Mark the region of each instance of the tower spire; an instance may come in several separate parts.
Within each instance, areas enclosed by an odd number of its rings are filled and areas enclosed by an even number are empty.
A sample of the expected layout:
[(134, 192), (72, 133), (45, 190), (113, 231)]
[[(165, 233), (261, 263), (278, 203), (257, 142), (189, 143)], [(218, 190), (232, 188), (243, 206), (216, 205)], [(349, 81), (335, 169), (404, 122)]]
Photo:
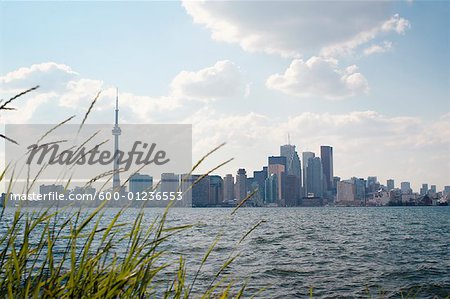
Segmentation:
[(116, 88), (116, 101), (115, 118), (115, 122), (114, 127), (112, 131), (112, 135), (114, 136), (114, 151), (113, 182), (113, 191), (118, 192), (120, 192), (120, 187), (121, 187), (120, 183), (119, 168), (119, 137), (121, 134), (121, 130), (119, 126), (119, 120), (118, 93), (118, 88)]

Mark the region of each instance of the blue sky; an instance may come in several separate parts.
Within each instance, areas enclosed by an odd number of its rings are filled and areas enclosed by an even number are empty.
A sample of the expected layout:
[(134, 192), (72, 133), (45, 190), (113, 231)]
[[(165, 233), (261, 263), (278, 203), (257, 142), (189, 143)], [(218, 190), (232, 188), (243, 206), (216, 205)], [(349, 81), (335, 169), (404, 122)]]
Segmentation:
[[(421, 183), (449, 185), (450, 156), (449, 25), (449, 3), (420, 1), (384, 3), (328, 2), (219, 2), (215, 4), (199, 2), (0, 2), (0, 21), (0, 90), (3, 98), (17, 91), (18, 87), (39, 83), (44, 87), (38, 95), (30, 95), (17, 105), (26, 111), (22, 116), (3, 117), (2, 122), (59, 122), (59, 115), (80, 114), (98, 89), (103, 89), (104, 93), (91, 122), (109, 122), (113, 86), (118, 86), (124, 97), (123, 122), (137, 123), (156, 122), (194, 123), (194, 159), (223, 140), (230, 144), (207, 167), (230, 156), (237, 159), (222, 170), (223, 174), (245, 167), (251, 172), (265, 165), (267, 155), (276, 154), (288, 131), (299, 151), (310, 150), (318, 152), (320, 144), (329, 144), (335, 147), (335, 175), (343, 177), (377, 175), (382, 183), (388, 178), (411, 181), (416, 189)], [(54, 95), (44, 85), (54, 87), (55, 81), (59, 84)]]

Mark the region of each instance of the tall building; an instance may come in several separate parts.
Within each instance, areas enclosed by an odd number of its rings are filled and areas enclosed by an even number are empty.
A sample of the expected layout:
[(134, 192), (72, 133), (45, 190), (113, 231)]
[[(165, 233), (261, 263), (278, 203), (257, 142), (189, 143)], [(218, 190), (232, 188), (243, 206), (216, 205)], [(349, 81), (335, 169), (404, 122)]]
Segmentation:
[(129, 184), (129, 192), (133, 193), (133, 194), (152, 191), (153, 182), (153, 178), (152, 176), (136, 173), (130, 177)]
[(350, 180), (350, 181), (355, 187), (355, 194), (354, 198), (355, 200), (364, 201), (366, 197), (366, 181), (364, 178), (360, 178), (352, 177)]
[(337, 202), (346, 202), (353, 201), (355, 200), (356, 190), (355, 186), (352, 182), (348, 181), (341, 181), (337, 182)]
[(366, 185), (367, 189), (366, 188), (367, 193), (374, 193), (379, 190), (380, 185), (378, 181), (376, 176), (369, 176), (367, 179)]
[(162, 173), (161, 175), (161, 179), (159, 188), (161, 192), (176, 192), (179, 190), (180, 184), (180, 176), (176, 174), (172, 173)]
[(420, 190), (420, 195), (422, 195), (422, 196), (427, 194), (428, 192), (428, 184), (422, 184), (422, 188)]
[(247, 181), (246, 170), (242, 168), (238, 170), (236, 177), (235, 190), (235, 194), (238, 201), (240, 201), (246, 198), (247, 194), (247, 184), (246, 186)]
[(282, 156), (272, 156), (268, 157), (268, 174), (269, 176), (273, 174), (275, 174), (277, 178), (277, 184), (278, 188), (277, 193), (277, 199), (281, 202), (283, 198), (283, 189), (282, 178), (284, 174), (285, 176), (286, 170), (286, 157)]
[(208, 176), (202, 178), (202, 179), (198, 181), (196, 180), (200, 179), (201, 175), (192, 175), (192, 182), (196, 182), (192, 187), (192, 206), (195, 207), (206, 207), (209, 205), (210, 199), (210, 177)]
[(224, 192), (223, 187), (223, 182), (224, 184), (222, 177), (221, 177), (217, 175), (211, 175), (210, 178), (210, 185), (209, 198), (208, 205), (211, 206), (215, 206), (223, 203), (223, 196)]
[(268, 175), (268, 167), (265, 166), (261, 171), (255, 171), (253, 172), (254, 184), (258, 184), (256, 186), (258, 189), (258, 194), (261, 199), (263, 199), (265, 194), (265, 180), (267, 179)]
[(443, 191), (444, 195), (450, 194), (450, 186), (444, 186), (444, 190)]
[(224, 178), (223, 182), (224, 200), (225, 201), (231, 201), (235, 199), (234, 184), (234, 178), (232, 174), (227, 174)]
[(431, 184), (430, 189), (429, 191), (433, 194), (436, 194), (437, 193), (437, 189), (436, 185), (432, 185)]
[(295, 175), (291, 175), (287, 174), (289, 175), (284, 175), (282, 180), (284, 195), (283, 193), (284, 202), (285, 206), (293, 207), (294, 206), (298, 206), (300, 203), (300, 193), (299, 182), (300, 182), (297, 176)]
[(389, 191), (395, 189), (395, 184), (393, 179), (388, 179), (387, 182), (387, 190)]
[(401, 182), (401, 188), (402, 194), (411, 194), (412, 192), (411, 185), (410, 187), (410, 182)]
[(264, 200), (265, 204), (269, 205), (273, 205), (277, 204), (278, 200), (278, 179), (276, 174), (270, 174), (266, 180), (265, 181), (265, 193)]
[(280, 156), (282, 156), (286, 157), (286, 174), (288, 175), (292, 175), (297, 177), (298, 182), (296, 183), (298, 187), (298, 193), (301, 194), (302, 182), (302, 175), (301, 162), (295, 147), (295, 145), (293, 145), (287, 144), (289, 145), (284, 145), (280, 147)]
[(321, 157), (323, 172), (323, 177), (327, 192), (328, 191), (333, 190), (333, 148), (330, 146), (321, 146), (320, 149), (321, 153)]
[(307, 184), (306, 188), (307, 192), (307, 197), (323, 197), (323, 188), (324, 184), (323, 179), (323, 172), (321, 159), (319, 157), (309, 158), (306, 170), (306, 180)]
[(119, 115), (118, 100), (118, 91), (116, 88), (116, 100), (115, 119), (115, 123), (114, 127), (112, 131), (112, 135), (114, 136), (114, 153), (113, 174), (113, 191), (116, 192), (120, 192), (121, 186), (119, 172), (119, 137), (121, 134), (121, 130), (119, 126), (119, 122), (118, 119)]
[(307, 197), (309, 191), (308, 191), (307, 172), (308, 164), (309, 160), (315, 157), (315, 153), (311, 152), (304, 152), (302, 153), (303, 169), (303, 185), (302, 183), (303, 191), (303, 196), (306, 197)]

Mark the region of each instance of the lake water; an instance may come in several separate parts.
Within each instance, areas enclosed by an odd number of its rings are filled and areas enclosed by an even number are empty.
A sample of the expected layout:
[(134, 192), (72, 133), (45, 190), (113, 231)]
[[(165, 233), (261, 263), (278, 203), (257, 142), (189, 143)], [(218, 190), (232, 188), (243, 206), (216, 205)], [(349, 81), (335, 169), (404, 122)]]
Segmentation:
[[(402, 294), (416, 294), (416, 298), (443, 298), (450, 295), (450, 207), (393, 207), (371, 208), (241, 208), (231, 217), (231, 209), (222, 208), (206, 209), (171, 209), (167, 225), (196, 224), (194, 228), (185, 231), (164, 246), (175, 256), (183, 253), (187, 258), (187, 266), (191, 274), (197, 269), (198, 263), (217, 236), (221, 235), (219, 243), (202, 272), (196, 290), (200, 292), (208, 283), (227, 258), (234, 248), (240, 255), (226, 272), (239, 285), (245, 281), (248, 285), (246, 295), (252, 295), (264, 288), (263, 292), (258, 294), (257, 298), (290, 298), (307, 297), (311, 288), (315, 297), (379, 297), (381, 293), (386, 297), (398, 298)], [(163, 209), (146, 209), (146, 219), (150, 222)], [(260, 220), (264, 221), (238, 245), (235, 244)], [(138, 210), (130, 209), (124, 214), (124, 219), (132, 220)], [(117, 210), (111, 209), (107, 212), (107, 218), (112, 217)], [(7, 214), (13, 212), (7, 209)]]

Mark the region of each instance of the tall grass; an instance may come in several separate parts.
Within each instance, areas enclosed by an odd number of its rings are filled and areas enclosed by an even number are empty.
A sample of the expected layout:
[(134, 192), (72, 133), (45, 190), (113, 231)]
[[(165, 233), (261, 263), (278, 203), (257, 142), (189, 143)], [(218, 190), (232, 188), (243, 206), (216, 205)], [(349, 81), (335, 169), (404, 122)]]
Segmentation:
[[(194, 289), (197, 277), (217, 243), (214, 242), (205, 255), (192, 281), (187, 278), (186, 256), (180, 255), (175, 261), (167, 258), (172, 238), (181, 232), (190, 229), (193, 225), (185, 225), (168, 227), (165, 222), (170, 209), (170, 204), (160, 216), (155, 217), (149, 225), (144, 216), (143, 206), (130, 223), (121, 222), (126, 208), (115, 210), (113, 217), (106, 221), (105, 215), (107, 200), (95, 209), (49, 208), (38, 210), (17, 207), (5, 214), (5, 204), (0, 212), (0, 297), (17, 298), (146, 298), (150, 297), (165, 298), (187, 298), (191, 297), (212, 298), (239, 298), (244, 294), (245, 286), (237, 287), (223, 275), (223, 270), (227, 268), (236, 256), (231, 256), (213, 277), (210, 284), (199, 291)], [(39, 87), (34, 87), (0, 104), (0, 110), (16, 110), (8, 105), (19, 97)], [(97, 94), (83, 119), (80, 130), (98, 98)], [(191, 172), (209, 155), (223, 145), (210, 152), (195, 165)], [(8, 142), (16, 142), (12, 138), (1, 135)], [(0, 176), (0, 183), (5, 177), (6, 169)], [(52, 132), (48, 131), (39, 141)], [(8, 188), (7, 199), (11, 185), (11, 180)], [(230, 160), (219, 165), (227, 164)], [(62, 123), (69, 121), (72, 117)]]
[[(144, 218), (143, 210), (139, 211), (130, 226), (119, 221), (125, 209), (118, 210), (112, 219), (105, 223), (103, 215), (105, 211), (104, 205), (88, 213), (78, 211), (48, 209), (39, 211), (26, 211), (16, 208), (11, 219), (7, 219), (3, 212), (0, 217), (1, 224), (7, 225), (6, 232), (0, 237), (0, 295), (12, 298), (143, 298), (154, 296), (168, 298), (187, 298), (193, 295), (192, 290), (196, 279), (189, 283), (186, 278), (185, 257), (181, 255), (175, 264), (163, 258), (167, 251), (161, 245), (170, 244), (170, 240), (181, 231), (191, 228), (191, 224), (173, 227), (165, 227), (168, 207), (161, 216), (157, 217), (148, 225)], [(239, 289), (233, 288), (231, 283), (219, 279), (222, 272), (235, 258), (226, 261), (209, 286), (196, 296), (204, 298), (225, 298), (242, 296), (245, 286)], [(215, 241), (201, 262), (200, 270), (216, 243)]]

